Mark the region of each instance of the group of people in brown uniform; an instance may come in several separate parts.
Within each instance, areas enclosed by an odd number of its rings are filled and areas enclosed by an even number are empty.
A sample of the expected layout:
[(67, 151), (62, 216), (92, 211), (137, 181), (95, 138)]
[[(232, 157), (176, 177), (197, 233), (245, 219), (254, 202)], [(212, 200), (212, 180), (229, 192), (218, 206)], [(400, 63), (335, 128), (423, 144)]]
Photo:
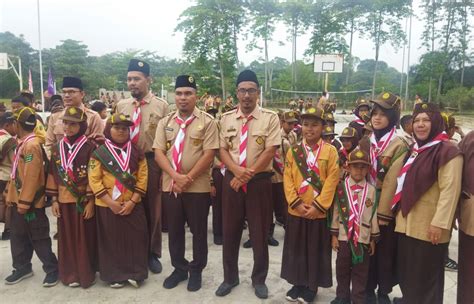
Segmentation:
[[(474, 303), (474, 230), (473, 183), (467, 176), (473, 170), (474, 133), (468, 133), (458, 146), (450, 141), (441, 112), (435, 104), (419, 103), (415, 107), (407, 136), (398, 136), (396, 128), (400, 117), (400, 99), (387, 91), (368, 101), (360, 100), (354, 112), (358, 117), (335, 139), (334, 114), (318, 107), (310, 107), (302, 113), (287, 111), (278, 114), (258, 106), (259, 84), (256, 74), (248, 69), (240, 73), (236, 82), (237, 107), (222, 114), (219, 119), (197, 108), (197, 83), (191, 75), (177, 76), (175, 84), (176, 111), (168, 113), (168, 104), (150, 93), (150, 67), (145, 61), (131, 59), (126, 82), (132, 97), (120, 101), (105, 125), (98, 115), (81, 104), (84, 94), (81, 79), (65, 76), (62, 87), (65, 109), (50, 116), (46, 131), (37, 128), (40, 120), (30, 107), (21, 107), (0, 117), (1, 174), (10, 167), (5, 199), (10, 208), (11, 248), (14, 272), (4, 280), (8, 284), (15, 284), (32, 275), (31, 256), (36, 251), (46, 273), (43, 285), (50, 288), (59, 281), (68, 286), (86, 288), (94, 284), (96, 271), (113, 289), (129, 284), (138, 288), (148, 276), (148, 272), (161, 273), (161, 236), (163, 223), (169, 235), (169, 251), (174, 271), (164, 280), (163, 287), (170, 290), (186, 279), (188, 291), (199, 291), (208, 254), (207, 233), (209, 208), (212, 204), (214, 243), (223, 245), (222, 258), (224, 277), (215, 294), (222, 298), (239, 284), (238, 256), (243, 230), (247, 225), (254, 262), (251, 279), (257, 298), (268, 298), (266, 282), (269, 266), (269, 247), (274, 215), (285, 229), (281, 275), (292, 286), (285, 296), (288, 301), (308, 303), (315, 299), (318, 289), (332, 286), (331, 253), (336, 250), (336, 298), (330, 303), (390, 303), (389, 293), (399, 283), (404, 297), (396, 303), (443, 303), (444, 263), (455, 217), (459, 222), (459, 248), (458, 303)], [(52, 250), (49, 222), (45, 210), (48, 204), (58, 221), (58, 260)], [(185, 259), (185, 238), (186, 224), (192, 233), (193, 261)]]

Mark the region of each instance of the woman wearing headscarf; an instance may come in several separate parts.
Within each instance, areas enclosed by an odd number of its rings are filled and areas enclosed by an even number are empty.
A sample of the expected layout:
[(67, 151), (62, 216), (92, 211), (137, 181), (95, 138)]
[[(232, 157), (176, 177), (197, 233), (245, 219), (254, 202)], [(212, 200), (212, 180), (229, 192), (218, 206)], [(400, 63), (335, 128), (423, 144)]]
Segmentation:
[[(399, 172), (402, 167), (405, 156), (408, 151), (408, 147), (404, 140), (396, 135), (396, 127), (400, 114), (400, 100), (396, 95), (386, 92), (381, 94), (371, 101), (373, 105), (370, 115), (370, 121), (373, 131), (370, 137), (364, 137), (359, 143), (361, 148), (369, 153), (371, 160), (371, 167), (369, 171), (369, 180), (376, 188), (377, 217), (380, 230), (380, 237), (375, 254), (370, 257), (369, 276), (367, 284), (367, 303), (376, 303), (376, 299), (379, 304), (391, 303), (389, 296), (393, 287), (397, 284), (396, 273), (396, 255), (397, 237), (394, 231), (395, 225), (395, 216), (391, 209), (391, 205), (396, 186), (396, 179)], [(377, 300), (374, 292), (378, 285)]]
[(136, 288), (148, 277), (148, 236), (146, 220), (144, 209), (141, 199), (145, 194), (147, 186), (147, 164), (143, 153), (130, 139), (130, 127), (134, 124), (122, 114), (114, 114), (108, 120), (104, 131), (105, 143), (95, 150), (89, 163), (89, 183), (96, 199), (96, 204), (99, 268), (100, 278), (114, 288), (121, 288), (127, 282)]
[(400, 285), (403, 296), (402, 303), (411, 304), (432, 304), (443, 303), (444, 283), (444, 260), (450, 238), (453, 221), (461, 189), (463, 160), (460, 150), (450, 141), (444, 130), (443, 119), (437, 105), (428, 103), (415, 105), (413, 116), (413, 126), (415, 142), (411, 152), (397, 178), (397, 190), (392, 203), (392, 209), (397, 212), (395, 229), (398, 234), (398, 268)]
[(84, 112), (79, 107), (68, 107), (62, 118), (65, 137), (52, 147), (52, 154), (45, 192), (52, 197), (52, 214), (58, 218), (58, 255), (59, 277), (62, 283), (70, 287), (81, 287), (86, 288), (92, 285), (95, 280), (95, 276), (97, 265), (96, 246), (96, 223), (94, 215), (94, 197), (88, 183), (88, 161), (96, 146), (86, 138), (85, 134), (87, 127), (87, 118)]

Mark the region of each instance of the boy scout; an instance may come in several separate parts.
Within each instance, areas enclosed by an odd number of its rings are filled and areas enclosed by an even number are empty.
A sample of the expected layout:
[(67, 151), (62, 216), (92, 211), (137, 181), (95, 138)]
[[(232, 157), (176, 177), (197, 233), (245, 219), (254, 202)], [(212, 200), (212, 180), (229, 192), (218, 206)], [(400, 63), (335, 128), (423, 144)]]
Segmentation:
[[(167, 211), (169, 239), (169, 248), (172, 265), (175, 269), (169, 277), (165, 279), (163, 286), (168, 289), (174, 288), (182, 281), (186, 280), (190, 274), (187, 289), (194, 292), (201, 288), (201, 274), (207, 263), (207, 219), (210, 205), (210, 167), (214, 159), (216, 150), (219, 148), (217, 123), (212, 116), (196, 108), (197, 96), (197, 90), (194, 78), (188, 75), (177, 76), (175, 87), (176, 104), (178, 111), (171, 113), (159, 122), (153, 147), (156, 155), (156, 161), (163, 171), (163, 202)], [(189, 262), (185, 259), (185, 226), (187, 222), (193, 235), (193, 261)]]
[(221, 119), (220, 142), (220, 158), (227, 168), (223, 183), (223, 253), (224, 281), (216, 291), (216, 296), (224, 296), (231, 292), (232, 288), (239, 284), (238, 269), (238, 256), (244, 221), (247, 218), (254, 257), (254, 266), (252, 274), (252, 283), (258, 298), (268, 298), (268, 290), (265, 284), (269, 263), (267, 239), (272, 220), (271, 181), (272, 160), (278, 147), (281, 143), (281, 137), (279, 120), (277, 114), (257, 106), (257, 102), (259, 94), (259, 85), (255, 72), (246, 69), (238, 75), (237, 82), (237, 95), (239, 102), (238, 108), (224, 114)]
[(9, 240), (10, 236), (10, 221), (11, 207), (6, 206), (3, 193), (10, 179), (10, 175), (14, 156), (14, 150), (16, 146), (16, 141), (14, 137), (14, 118), (11, 112), (6, 112), (0, 115), (0, 212), (2, 215), (0, 219), (4, 222), (4, 230), (1, 237), (2, 240)]
[(47, 273), (42, 286), (47, 287), (56, 285), (58, 281), (58, 266), (56, 257), (52, 251), (52, 245), (49, 233), (49, 222), (45, 212), (45, 163), (44, 152), (38, 140), (33, 132), (36, 124), (35, 110), (25, 107), (13, 113), (16, 119), (14, 130), (19, 140), (16, 147), (6, 202), (12, 206), (11, 215), (11, 237), (10, 241), (14, 271), (5, 280), (6, 284), (15, 284), (24, 279), (33, 275), (31, 261), (33, 249), (43, 264), (43, 270)]
[(378, 222), (375, 213), (375, 188), (365, 180), (369, 169), (370, 161), (368, 154), (356, 148), (348, 157), (348, 166), (349, 176), (342, 180), (337, 191), (336, 203), (333, 208), (333, 215), (331, 228), (332, 240), (332, 248), (337, 252), (336, 269), (337, 286), (336, 297), (330, 304), (365, 303), (365, 291), (368, 277), (369, 259), (368, 255), (372, 255), (375, 251), (375, 241), (379, 234)]
[(134, 124), (132, 127), (131, 138), (133, 143), (137, 144), (140, 149), (144, 152), (147, 160), (148, 170), (148, 183), (146, 196), (143, 199), (149, 232), (150, 242), (149, 269), (154, 273), (160, 273), (162, 270), (162, 266), (159, 260), (161, 256), (162, 247), (161, 226), (161, 210), (162, 212), (160, 180), (161, 173), (160, 169), (154, 160), (153, 143), (158, 123), (168, 112), (168, 105), (165, 101), (154, 96), (149, 89), (151, 83), (150, 70), (149, 64), (143, 61), (135, 59), (131, 59), (129, 63), (127, 77), (127, 85), (132, 97), (127, 99), (120, 100), (117, 105), (116, 112), (128, 116)]
[(359, 140), (362, 138), (363, 134), (363, 128), (365, 124), (369, 119), (370, 115), (370, 105), (368, 101), (362, 98), (359, 98), (356, 102), (356, 106), (353, 112), (356, 117), (356, 119), (349, 123), (349, 127), (351, 127), (357, 130), (357, 132)]
[[(81, 79), (73, 77), (64, 77), (62, 87), (64, 106), (72, 106), (81, 108), (87, 116), (87, 129), (85, 135), (89, 138), (93, 139), (103, 137), (104, 125), (100, 117), (96, 112), (85, 107), (83, 103), (83, 99), (85, 95)], [(46, 134), (46, 141), (45, 146), (46, 152), (50, 155), (52, 146), (58, 143), (64, 136), (64, 134), (61, 117), (65, 114), (65, 110), (51, 114), (48, 122), (48, 126)]]
[[(13, 112), (24, 107), (30, 107), (31, 103), (29, 97), (28, 97), (30, 93), (26, 94), (25, 96), (23, 92), (20, 96), (14, 97), (11, 101), (11, 107)], [(36, 113), (37, 122), (36, 120), (36, 125), (34, 131), (35, 135), (42, 145), (43, 144), (45, 143), (46, 136), (46, 132), (41, 116), (37, 115)]]

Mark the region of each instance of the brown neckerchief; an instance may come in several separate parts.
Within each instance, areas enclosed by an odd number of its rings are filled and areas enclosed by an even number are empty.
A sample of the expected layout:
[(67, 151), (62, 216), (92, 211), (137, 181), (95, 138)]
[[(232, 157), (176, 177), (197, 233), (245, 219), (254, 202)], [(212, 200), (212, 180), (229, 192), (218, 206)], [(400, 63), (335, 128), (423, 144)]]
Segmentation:
[(459, 146), (460, 149), (464, 155), (463, 181), (462, 190), (465, 195), (469, 196), (474, 194), (474, 179), (472, 175), (474, 171), (474, 131), (472, 131), (466, 135), (460, 143)]
[[(444, 165), (457, 156), (461, 154), (460, 150), (455, 145), (448, 141), (444, 141), (430, 148), (418, 155), (411, 167), (407, 172), (403, 187), (403, 195), (400, 202), (402, 214), (405, 218), (410, 210), (438, 179), (438, 170)], [(411, 155), (408, 152), (406, 159)]]

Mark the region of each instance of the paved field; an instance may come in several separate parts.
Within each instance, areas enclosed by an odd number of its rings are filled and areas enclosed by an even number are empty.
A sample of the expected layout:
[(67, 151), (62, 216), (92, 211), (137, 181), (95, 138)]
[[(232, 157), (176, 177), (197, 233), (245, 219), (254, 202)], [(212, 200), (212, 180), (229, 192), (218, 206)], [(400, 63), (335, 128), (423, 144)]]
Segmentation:
[[(165, 233), (163, 237), (163, 256), (162, 261), (164, 268), (163, 273), (158, 275), (151, 275), (142, 287), (138, 289), (129, 286), (115, 291), (99, 280), (95, 285), (88, 289), (73, 289), (59, 284), (53, 288), (47, 289), (41, 286), (44, 275), (39, 261), (35, 255), (33, 261), (34, 276), (16, 285), (10, 286), (0, 284), (0, 303), (112, 303), (233, 303), (285, 303), (284, 295), (291, 286), (279, 277), (280, 272), (284, 231), (278, 225), (275, 232), (275, 238), (281, 242), (279, 247), (270, 247), (270, 268), (267, 282), (269, 289), (269, 300), (263, 301), (256, 298), (251, 287), (250, 277), (252, 266), (252, 250), (242, 248), (239, 262), (241, 284), (233, 290), (231, 294), (224, 298), (214, 296), (215, 291), (222, 279), (222, 247), (212, 244), (211, 216), (209, 216), (209, 231), (208, 235), (209, 253), (209, 260), (208, 265), (203, 274), (203, 288), (195, 293), (191, 293), (186, 290), (186, 284), (182, 283), (176, 289), (166, 290), (162, 287), (163, 279), (172, 272), (168, 250), (168, 239)], [(5, 278), (11, 271), (10, 242), (0, 241), (0, 279)], [(446, 272), (444, 303), (455, 303), (456, 295), (456, 279), (457, 273), (453, 272)], [(321, 289), (314, 303), (329, 303), (335, 296), (335, 287), (336, 283), (334, 274), (333, 279), (334, 283), (332, 288)], [(455, 230), (450, 246), (450, 256), (457, 261), (458, 236)], [(350, 116), (338, 116), (337, 132), (341, 132), (342, 128), (347, 124), (342, 121), (350, 121)], [(192, 241), (188, 230), (187, 235), (187, 255), (190, 260)], [(50, 215), (52, 234), (55, 230), (55, 220)], [(397, 286), (391, 296), (401, 296), (400, 291)], [(248, 231), (244, 231), (242, 242), (246, 240)], [(57, 251), (57, 244), (55, 240), (52, 247)], [(470, 120), (466, 129), (471, 129), (472, 123)], [(3, 231), (3, 224), (0, 224), (0, 231)], [(335, 260), (335, 254), (333, 254), (333, 265)]]

